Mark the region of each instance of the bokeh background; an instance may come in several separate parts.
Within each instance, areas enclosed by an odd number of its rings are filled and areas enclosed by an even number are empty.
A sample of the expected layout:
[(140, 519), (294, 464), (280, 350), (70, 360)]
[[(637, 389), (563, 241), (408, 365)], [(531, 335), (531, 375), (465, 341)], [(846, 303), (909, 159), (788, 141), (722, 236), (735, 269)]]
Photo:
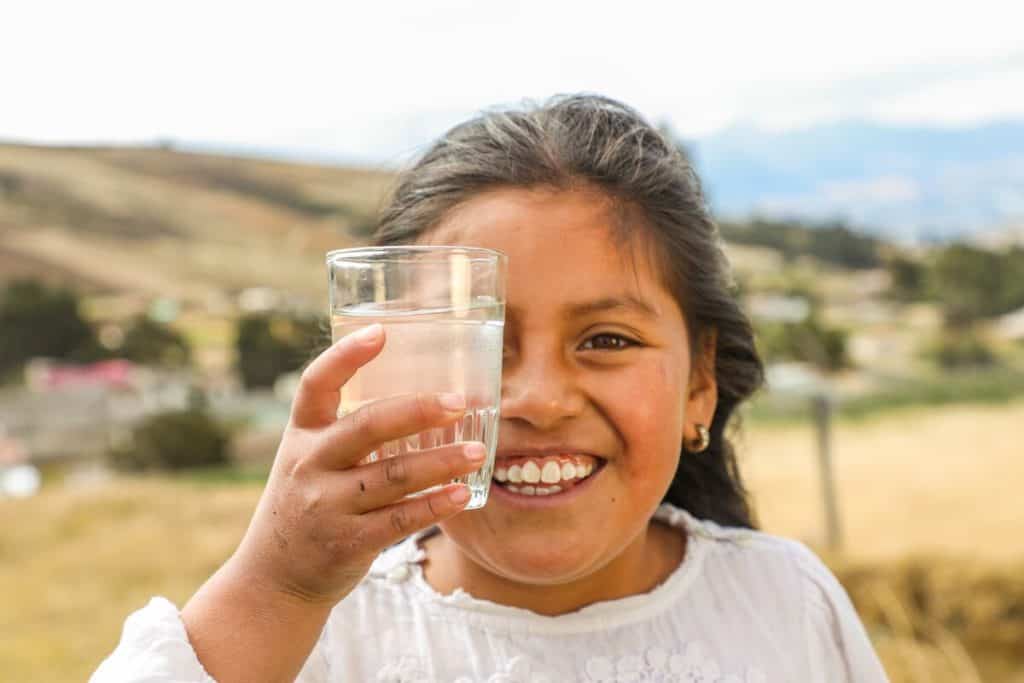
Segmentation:
[(234, 549), (259, 496), (302, 364), (326, 342), (326, 250), (364, 243), (398, 170), (448, 127), (485, 107), (580, 90), (604, 93), (636, 106), (678, 143), (699, 169), (769, 368), (770, 387), (746, 410), (740, 440), (742, 464), (763, 528), (806, 541), (822, 554), (849, 591), (894, 681), (1024, 681), (1024, 166), (1024, 11), (1017, 2), (706, 3), (446, 2), (305, 3), (24, 3), (4, 9), (0, 65), (0, 679), (14, 681), (82, 681), (115, 645), (124, 617), (156, 593), (182, 604)]

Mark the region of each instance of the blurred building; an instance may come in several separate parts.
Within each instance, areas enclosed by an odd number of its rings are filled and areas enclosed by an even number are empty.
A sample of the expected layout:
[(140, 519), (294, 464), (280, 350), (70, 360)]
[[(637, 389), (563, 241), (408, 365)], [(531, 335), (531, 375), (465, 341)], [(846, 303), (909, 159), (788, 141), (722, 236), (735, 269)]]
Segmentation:
[(1006, 314), (997, 319), (995, 327), (996, 333), (1004, 339), (1012, 341), (1024, 341), (1024, 307), (1016, 311)]

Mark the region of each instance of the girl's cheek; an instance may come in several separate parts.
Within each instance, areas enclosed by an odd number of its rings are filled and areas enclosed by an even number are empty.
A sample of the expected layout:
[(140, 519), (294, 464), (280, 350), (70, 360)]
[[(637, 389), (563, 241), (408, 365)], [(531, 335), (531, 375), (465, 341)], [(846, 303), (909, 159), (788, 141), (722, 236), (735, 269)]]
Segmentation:
[(669, 359), (658, 358), (638, 367), (634, 381), (621, 384), (621, 399), (625, 407), (632, 411), (634, 422), (647, 428), (652, 437), (674, 432), (677, 428), (681, 430), (685, 403), (684, 399), (686, 388), (681, 369)]
[(619, 418), (616, 426), (627, 442), (626, 446), (629, 451), (628, 467), (633, 471), (661, 469), (670, 460), (674, 463), (679, 451), (682, 437), (685, 387), (680, 379), (682, 372), (666, 359), (658, 359), (644, 366), (640, 366), (630, 382), (616, 382), (613, 395)]

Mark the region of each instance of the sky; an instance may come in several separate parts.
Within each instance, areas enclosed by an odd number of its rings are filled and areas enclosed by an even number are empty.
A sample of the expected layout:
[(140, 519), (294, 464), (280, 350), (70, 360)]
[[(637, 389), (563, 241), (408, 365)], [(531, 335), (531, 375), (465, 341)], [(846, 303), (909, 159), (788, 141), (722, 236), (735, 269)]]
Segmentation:
[(36, 0), (5, 6), (0, 32), (0, 139), (52, 143), (132, 143), (172, 140), (184, 143), (274, 151), (296, 156), (390, 164), (413, 154), (450, 126), (484, 108), (577, 91), (601, 92), (629, 103), (654, 120), (669, 123), (679, 134), (695, 140), (737, 124), (784, 130), (851, 117), (906, 124), (963, 125), (1024, 116), (1024, 2), (977, 0), (967, 3), (910, 0), (694, 2), (531, 0), (498, 2), (461, 0), (292, 2), (55, 2)]

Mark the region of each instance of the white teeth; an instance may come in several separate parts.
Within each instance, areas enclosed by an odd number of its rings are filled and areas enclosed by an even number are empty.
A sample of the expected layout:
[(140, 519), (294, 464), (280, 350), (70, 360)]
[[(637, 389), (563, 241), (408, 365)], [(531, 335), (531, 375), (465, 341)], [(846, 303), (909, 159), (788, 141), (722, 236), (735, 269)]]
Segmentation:
[(525, 488), (531, 488), (532, 492), (526, 495), (547, 495), (541, 491), (556, 492), (560, 491), (561, 487), (552, 486), (548, 489), (541, 487), (524, 487), (518, 490), (509, 484), (518, 484), (522, 483), (535, 484), (541, 483), (554, 485), (560, 482), (571, 482), (580, 480), (591, 475), (596, 468), (594, 463), (571, 462), (552, 460), (545, 461), (542, 468), (536, 461), (528, 460), (521, 465), (513, 465), (507, 468), (503, 467), (496, 467), (492, 478), (510, 490), (522, 493)]
[(505, 489), (514, 493), (531, 496), (544, 496), (559, 493), (563, 490), (561, 486), (555, 485), (548, 487), (527, 485), (520, 487), (512, 485), (506, 485)]
[(531, 461), (527, 461), (522, 468), (522, 475), (523, 481), (530, 483), (538, 483), (541, 478), (541, 470), (535, 462)]
[(541, 479), (544, 483), (553, 484), (558, 482), (561, 477), (561, 469), (558, 463), (554, 461), (548, 461), (544, 466), (541, 475)]

